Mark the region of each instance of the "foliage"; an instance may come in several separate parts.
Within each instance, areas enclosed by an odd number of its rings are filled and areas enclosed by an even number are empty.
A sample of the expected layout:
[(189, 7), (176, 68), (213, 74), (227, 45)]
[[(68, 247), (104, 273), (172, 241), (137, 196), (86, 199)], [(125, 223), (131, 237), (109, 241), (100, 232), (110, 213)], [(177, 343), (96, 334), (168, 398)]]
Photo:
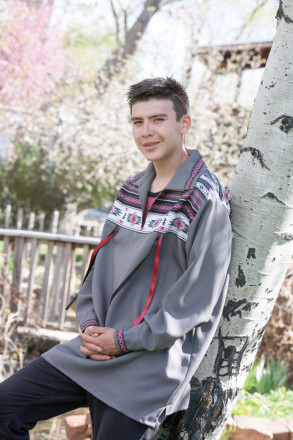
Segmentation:
[(210, 102), (207, 107), (206, 111), (202, 114), (202, 106), (198, 108), (194, 107), (194, 118), (195, 122), (191, 132), (188, 136), (188, 140), (193, 146), (197, 144), (204, 159), (211, 168), (219, 177), (221, 181), (225, 186), (229, 186), (232, 172), (236, 167), (240, 154), (240, 149), (244, 141), (250, 111), (239, 104), (224, 103), (220, 104)]
[(0, 205), (4, 208), (7, 203), (20, 207), (28, 211), (33, 208), (36, 213), (43, 212), (46, 214), (50, 213), (55, 209), (61, 209), (64, 205), (63, 176), (55, 172), (53, 163), (48, 162), (48, 152), (40, 144), (17, 143), (14, 150), (15, 159), (12, 163), (8, 161), (0, 163), (0, 177), (1, 187), (4, 188), (0, 196)]
[[(137, 151), (132, 140), (125, 95), (127, 85), (142, 78), (141, 60), (144, 56), (144, 49), (138, 47), (136, 61), (129, 59), (126, 65), (115, 66), (115, 77), (108, 81), (110, 86), (102, 96), (97, 96), (97, 79), (101, 65), (108, 60), (118, 47), (123, 46), (128, 31), (138, 18), (143, 2), (137, 2), (138, 9), (131, 3), (124, 9), (113, 1), (113, 25), (96, 26), (94, 34), (78, 28), (73, 22), (66, 33), (50, 19), (50, 7), (31, 7), (23, 2), (10, 0), (4, 5), (8, 18), (3, 35), (7, 42), (3, 45), (4, 38), (0, 37), (0, 46), (6, 55), (6, 66), (0, 75), (0, 84), (6, 82), (8, 88), (2, 88), (2, 101), (7, 106), (0, 106), (2, 125), (0, 133), (7, 135), (5, 149), (6, 162), (0, 166), (0, 180), (3, 186), (2, 204), (9, 200), (34, 211), (43, 210), (46, 198), (48, 211), (54, 206), (60, 208), (71, 202), (77, 204), (79, 210), (90, 207), (96, 207), (112, 200), (122, 181), (145, 167), (145, 162)], [(246, 128), (249, 111), (238, 103), (236, 95), (233, 102), (215, 101), (215, 84), (218, 73), (210, 75), (209, 71), (216, 72), (213, 65), (206, 65), (206, 73), (198, 87), (203, 91), (196, 94), (192, 106), (194, 127), (187, 139), (188, 146), (199, 148), (208, 164), (218, 175), (224, 184), (228, 185), (238, 159)], [(202, 29), (204, 13), (192, 17), (175, 2), (165, 2), (164, 9), (170, 3), (167, 10), (173, 21), (188, 23), (188, 32), (192, 34), (192, 29)], [(195, 87), (190, 76), (188, 88), (193, 96)], [(204, 11), (204, 2), (193, 0)], [(215, 55), (211, 54), (209, 63), (215, 60)], [(197, 39), (192, 50), (196, 53)], [(4, 19), (0, 14), (0, 26)], [(28, 195), (31, 190), (36, 194)], [(22, 188), (18, 188), (20, 181)]]
[(56, 23), (54, 29), (49, 29), (51, 10), (49, 5), (34, 6), (18, 0), (8, 0), (2, 7), (0, 18), (1, 31), (0, 42), (0, 56), (2, 61), (0, 65), (0, 96), (2, 104), (25, 105), (40, 105), (55, 89), (55, 85), (64, 75), (68, 59), (62, 48), (63, 37), (61, 27)]
[[(127, 122), (126, 106), (121, 110), (121, 95), (120, 84), (114, 85), (105, 100), (97, 101), (94, 81), (87, 78), (81, 80), (75, 70), (71, 69), (61, 80), (55, 73), (59, 67), (58, 53), (55, 46), (56, 61), (58, 65), (44, 63), (45, 57), (50, 58), (52, 48), (47, 41), (39, 57), (32, 60), (34, 64), (30, 64), (31, 45), (25, 41), (20, 48), (14, 43), (10, 48), (8, 38), (7, 59), (7, 68), (2, 73), (2, 80), (6, 80), (15, 63), (19, 63), (18, 69), (21, 74), (17, 78), (23, 85), (24, 93), (19, 96), (15, 81), (11, 82), (10, 89), (15, 91), (9, 94), (2, 86), (3, 101), (8, 105), (0, 107), (2, 124), (1, 131), (7, 135), (5, 150), (6, 161), (1, 163), (0, 172), (0, 179), (3, 186), (2, 202), (13, 201), (19, 205), (35, 211), (42, 210), (48, 211), (71, 202), (78, 204), (80, 209), (92, 206), (98, 206), (113, 199), (121, 182), (139, 167), (137, 154), (131, 156), (130, 131), (128, 127), (129, 136), (125, 135)], [(28, 6), (16, 5), (15, 12), (13, 3), (8, 1), (6, 8), (10, 19), (7, 26), (7, 33), (12, 32), (13, 24), (19, 33), (28, 19), (30, 25), (25, 31), (32, 34), (29, 41), (32, 45), (35, 38), (42, 39), (35, 28), (37, 17), (48, 15), (49, 10), (30, 10)], [(60, 48), (63, 44), (63, 35), (50, 29), (50, 35), (55, 35)], [(44, 82), (41, 87), (36, 89), (40, 94), (34, 94), (34, 88), (30, 88), (30, 84), (40, 81)], [(21, 68), (24, 60), (27, 64), (27, 69)], [(50, 83), (47, 89), (47, 78), (50, 78)], [(20, 52), (24, 55), (21, 57), (15, 56)], [(30, 99), (26, 98), (30, 90)]]
[(268, 394), (264, 395), (257, 393), (251, 394), (243, 390), (232, 413), (234, 415), (248, 415), (257, 417), (261, 417), (273, 420), (279, 418), (283, 418), (288, 420), (292, 420), (293, 406), (293, 390), (285, 387), (280, 387), (275, 390), (271, 390)]
[(111, 53), (115, 50), (116, 46), (115, 36), (112, 29), (107, 29), (107, 32), (102, 33), (98, 24), (94, 30), (90, 29), (90, 30), (85, 27), (81, 28), (79, 24), (71, 24), (65, 35), (64, 44), (65, 49), (69, 50), (75, 60), (78, 60), (79, 65), (82, 66), (82, 77), (85, 79), (94, 81), (96, 74), (98, 68), (99, 70), (109, 55)]
[(233, 426), (231, 426), (228, 428), (225, 427), (225, 428), (221, 435), (220, 440), (229, 440), (231, 434), (233, 430)]
[(288, 381), (288, 369), (283, 362), (277, 362), (273, 359), (265, 365), (265, 359), (261, 359), (260, 361), (254, 364), (244, 384), (244, 390), (250, 393), (256, 392), (262, 394), (268, 394), (271, 390), (275, 390), (279, 388), (287, 385)]
[(292, 263), (288, 270), (286, 278), (283, 284), (273, 310), (273, 312), (266, 328), (257, 356), (260, 358), (264, 356), (266, 360), (274, 357), (275, 360), (284, 361), (288, 368), (288, 375), (290, 383), (293, 383), (293, 333), (292, 329), (293, 315), (293, 298), (292, 294), (293, 288), (293, 265)]

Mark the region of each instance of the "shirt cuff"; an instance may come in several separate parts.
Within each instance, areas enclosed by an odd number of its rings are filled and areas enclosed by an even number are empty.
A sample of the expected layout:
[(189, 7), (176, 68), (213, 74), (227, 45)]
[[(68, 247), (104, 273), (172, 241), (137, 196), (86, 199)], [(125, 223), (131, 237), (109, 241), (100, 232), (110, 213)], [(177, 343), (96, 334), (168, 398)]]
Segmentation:
[(130, 352), (131, 351), (137, 351), (144, 350), (143, 344), (142, 344), (140, 339), (139, 330), (143, 330), (145, 327), (145, 323), (141, 323), (137, 325), (132, 327), (125, 327), (123, 330), (123, 336), (124, 344)]
[(124, 329), (122, 328), (118, 329), (115, 329), (114, 334), (115, 342), (118, 349), (121, 353), (128, 353), (129, 351), (126, 346), (124, 338)]
[(90, 319), (88, 320), (87, 320), (82, 324), (80, 326), (81, 331), (84, 332), (85, 329), (90, 326), (100, 326), (100, 323), (95, 319)]

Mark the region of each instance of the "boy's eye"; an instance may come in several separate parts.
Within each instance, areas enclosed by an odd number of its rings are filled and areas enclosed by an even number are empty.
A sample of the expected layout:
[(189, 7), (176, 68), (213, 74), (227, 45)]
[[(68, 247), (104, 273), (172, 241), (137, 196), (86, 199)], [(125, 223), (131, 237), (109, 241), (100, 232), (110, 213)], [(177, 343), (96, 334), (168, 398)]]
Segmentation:
[(141, 124), (141, 121), (133, 121), (133, 125), (137, 125)]

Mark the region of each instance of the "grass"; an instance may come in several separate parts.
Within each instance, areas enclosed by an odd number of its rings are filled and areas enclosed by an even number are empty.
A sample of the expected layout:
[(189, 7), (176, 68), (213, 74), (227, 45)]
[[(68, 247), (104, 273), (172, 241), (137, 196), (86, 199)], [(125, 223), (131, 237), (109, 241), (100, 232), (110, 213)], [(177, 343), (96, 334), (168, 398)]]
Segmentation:
[(281, 387), (274, 390), (272, 390), (268, 393), (263, 395), (256, 392), (252, 394), (244, 390), (243, 390), (238, 399), (237, 403), (232, 412), (233, 415), (247, 415), (256, 417), (265, 418), (272, 420), (279, 418), (283, 418), (291, 421), (293, 412), (293, 390), (285, 387)]
[(239, 397), (235, 408), (232, 413), (234, 415), (246, 415), (265, 418), (272, 420), (277, 418), (292, 419), (293, 407), (293, 390), (288, 387), (288, 369), (283, 362), (275, 362), (273, 359), (267, 363), (263, 358), (260, 361), (254, 364), (244, 384), (243, 390)]
[[(274, 420), (280, 418), (287, 420), (292, 420), (293, 408), (293, 390), (288, 386), (288, 369), (283, 362), (275, 362), (273, 359), (266, 363), (263, 359), (254, 364), (246, 380), (242, 391), (232, 412), (232, 416), (239, 415), (243, 415), (264, 418), (270, 420)], [(232, 429), (232, 426), (230, 430), (224, 429), (221, 436), (221, 440), (228, 440)]]

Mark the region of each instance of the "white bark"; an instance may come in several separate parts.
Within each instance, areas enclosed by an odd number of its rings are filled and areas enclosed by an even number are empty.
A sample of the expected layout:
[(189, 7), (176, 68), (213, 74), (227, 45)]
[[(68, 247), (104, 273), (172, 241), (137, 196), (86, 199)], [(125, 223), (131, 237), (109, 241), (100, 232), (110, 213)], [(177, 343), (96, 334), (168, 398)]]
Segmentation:
[(215, 440), (219, 437), (253, 362), (264, 331), (293, 254), (293, 87), (293, 54), (292, 50), (293, 32), (293, 0), (284, 0), (280, 3), (276, 36), (251, 116), (246, 140), (239, 163), (231, 184), (231, 198), (234, 221), (234, 240), (230, 283), (227, 300), (219, 327), (210, 347), (194, 378), (190, 407), (184, 414), (181, 425), (178, 429), (178, 419), (169, 426), (161, 429), (157, 439)]

